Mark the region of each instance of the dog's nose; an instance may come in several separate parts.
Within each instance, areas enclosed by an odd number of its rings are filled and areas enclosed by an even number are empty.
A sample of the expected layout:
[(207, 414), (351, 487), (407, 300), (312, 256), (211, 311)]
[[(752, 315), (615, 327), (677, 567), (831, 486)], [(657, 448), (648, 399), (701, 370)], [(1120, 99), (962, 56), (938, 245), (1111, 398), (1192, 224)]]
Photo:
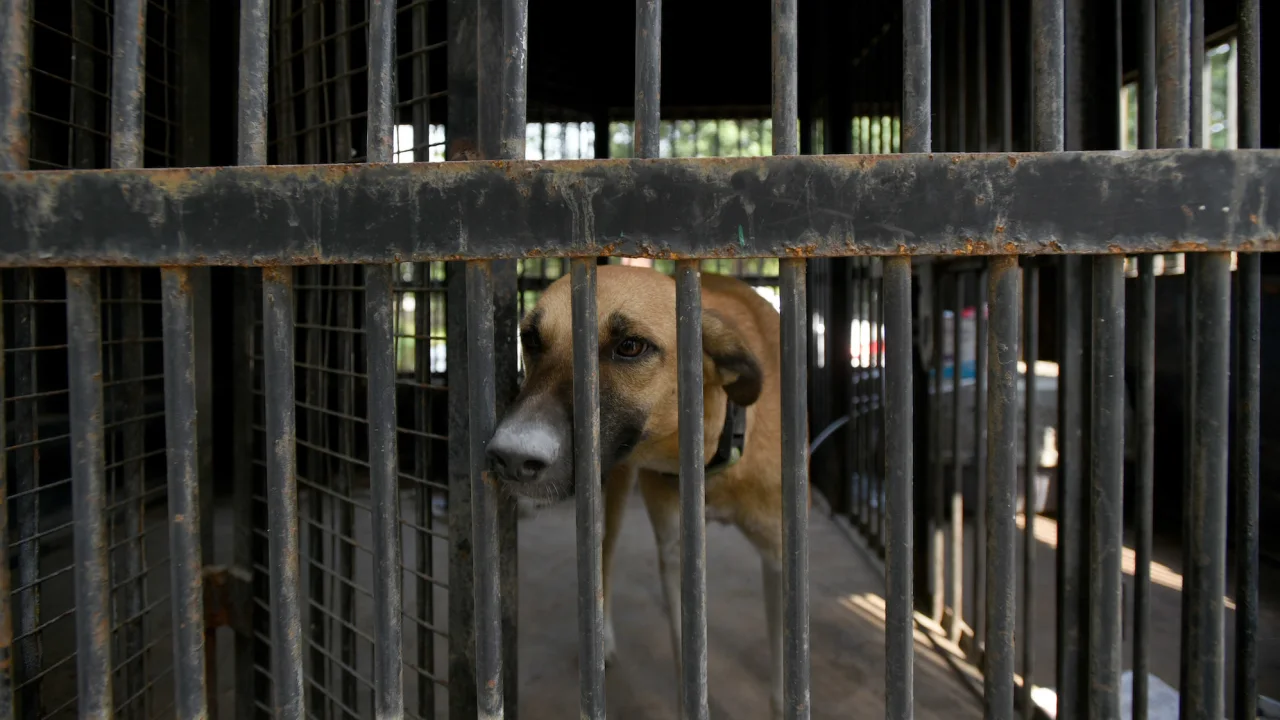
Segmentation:
[(516, 427), (504, 426), (500, 427), (489, 443), (486, 450), (492, 469), (508, 481), (529, 482), (536, 480), (541, 473), (556, 460), (559, 450), (559, 443), (553, 434), (536, 425), (522, 424)]

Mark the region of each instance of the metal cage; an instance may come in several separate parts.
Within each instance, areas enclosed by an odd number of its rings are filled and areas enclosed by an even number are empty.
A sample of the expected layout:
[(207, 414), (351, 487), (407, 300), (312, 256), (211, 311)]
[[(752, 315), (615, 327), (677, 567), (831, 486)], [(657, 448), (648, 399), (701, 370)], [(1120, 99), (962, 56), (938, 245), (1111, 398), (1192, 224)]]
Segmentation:
[[(1203, 148), (1204, 2), (1143, 0), (1135, 152), (1115, 152), (1106, 130), (1077, 124), (1081, 88), (1065, 72), (1083, 22), (1096, 34), (1120, 17), (1054, 0), (1030, 0), (1025, 17), (1007, 2), (905, 0), (852, 64), (860, 83), (901, 78), (900, 98), (847, 101), (843, 111), (800, 107), (798, 0), (772, 2), (772, 106), (767, 120), (742, 109), (727, 136), (724, 118), (661, 118), (661, 0), (636, 0), (634, 116), (560, 119), (546, 107), (535, 132), (527, 121), (529, 0), (240, 0), (236, 167), (210, 167), (182, 138), (201, 113), (185, 93), (183, 26), (203, 0), (0, 0), (0, 290), (4, 294), (0, 597), (0, 717), (515, 717), (516, 506), (490, 475), (484, 448), (519, 381), (516, 322), (551, 280), (569, 276), (574, 330), (573, 416), (600, 417), (596, 266), (643, 260), (676, 278), (680, 416), (702, 416), (701, 272), (733, 273), (775, 294), (781, 318), (784, 717), (810, 717), (808, 538), (810, 485), (885, 569), (885, 717), (913, 718), (915, 627), (930, 621), (981, 671), (985, 717), (1035, 716), (1036, 636), (1052, 633), (1058, 718), (1118, 718), (1126, 618), (1133, 618), (1136, 716), (1146, 718), (1156, 434), (1156, 258), (1184, 255), (1184, 576), (1181, 689), (1183, 718), (1224, 718), (1258, 718), (1261, 256), (1279, 249), (1280, 151), (1261, 149), (1260, 0), (1238, 0), (1238, 149)], [(704, 428), (681, 422), (681, 716), (708, 718)], [(580, 716), (605, 718), (601, 486), (583, 482), (576, 494)], [(1037, 623), (1035, 532), (1045, 503), (1057, 513), (1055, 628)], [(232, 326), (230, 417), (215, 414), (209, 324), (220, 315)], [(1127, 611), (1122, 566), (1126, 464), (1131, 462), (1136, 596)], [(598, 420), (574, 425), (575, 474), (602, 474)], [(1233, 503), (1236, 627), (1224, 629), (1229, 506)], [(1028, 81), (1025, 151), (1015, 151), (1014, 78)], [(1090, 54), (1088, 73), (1110, 78), (1119, 47)], [(1026, 77), (1014, 74), (1014, 29), (1028, 32)], [(232, 277), (226, 305), (213, 306), (211, 268)], [(1234, 687), (1226, 685), (1225, 633), (1234, 634)], [(1038, 369), (1049, 345), (1057, 363), (1051, 383)], [(818, 449), (842, 431), (846, 450)], [(213, 439), (215, 416), (230, 440)]]

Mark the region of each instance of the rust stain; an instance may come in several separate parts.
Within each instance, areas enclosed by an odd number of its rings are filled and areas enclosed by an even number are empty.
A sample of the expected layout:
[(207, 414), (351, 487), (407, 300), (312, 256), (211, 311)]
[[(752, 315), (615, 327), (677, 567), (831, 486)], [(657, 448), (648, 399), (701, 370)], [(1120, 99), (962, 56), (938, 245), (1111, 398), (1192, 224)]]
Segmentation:
[(1257, 225), (1259, 221), (1257, 215), (1250, 212), (1249, 219), (1252, 224)]
[(1016, 168), (1019, 162), (1017, 157), (1013, 155), (1008, 155), (1008, 166), (1011, 170)]

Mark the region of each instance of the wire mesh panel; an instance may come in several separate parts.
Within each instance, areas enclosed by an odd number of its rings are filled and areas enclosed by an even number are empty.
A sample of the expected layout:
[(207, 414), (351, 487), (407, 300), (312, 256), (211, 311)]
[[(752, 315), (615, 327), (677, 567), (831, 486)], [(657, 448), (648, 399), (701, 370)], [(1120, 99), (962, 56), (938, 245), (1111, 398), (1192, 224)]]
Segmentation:
[[(4, 296), (5, 350), (9, 368), (5, 378), (6, 450), (15, 523), (10, 524), (10, 554), (16, 559), (13, 575), (16, 711), (21, 718), (78, 716), (71, 502), (71, 421), (68, 399), (66, 286), (62, 270), (17, 268), (0, 274)], [(114, 706), (118, 715), (132, 719), (171, 716), (172, 696), (167, 517), (158, 269), (116, 268), (103, 272), (100, 281), (108, 555)], [(113, 24), (113, 4), (108, 0), (54, 0), (30, 3), (29, 165), (33, 169), (94, 169), (109, 165)], [(145, 4), (147, 27), (143, 158), (147, 166), (164, 167), (176, 164), (178, 81), (175, 0), (151, 0)]]
[[(374, 710), (375, 605), (367, 357), (364, 272), (361, 266), (337, 265), (294, 270), (294, 300), (297, 461), (302, 606), (304, 690), (308, 711), (317, 717), (371, 717)], [(406, 263), (398, 265), (394, 288), (397, 443), (403, 573), (405, 711), (408, 717), (433, 718), (446, 712), (448, 554), (446, 454), (446, 316), (444, 263)], [(362, 162), (367, 158), (368, 112), (368, 6), (361, 0), (287, 0), (272, 4), (270, 77), (269, 158), (272, 163)], [(398, 3), (394, 162), (443, 161), (443, 1), (414, 0)], [(252, 360), (255, 449), (253, 538), (256, 653), (254, 695), (257, 711), (269, 714), (272, 691), (266, 485), (261, 286), (256, 282), (246, 292), (255, 320)]]

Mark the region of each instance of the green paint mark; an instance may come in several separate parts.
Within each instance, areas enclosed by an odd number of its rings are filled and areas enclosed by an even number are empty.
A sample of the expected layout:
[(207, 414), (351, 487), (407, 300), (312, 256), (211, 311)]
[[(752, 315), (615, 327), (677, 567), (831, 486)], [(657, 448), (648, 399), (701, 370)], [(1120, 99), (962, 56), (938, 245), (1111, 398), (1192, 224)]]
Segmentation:
[(738, 241), (740, 246), (745, 248), (746, 244), (745, 239), (743, 227), (739, 224), (738, 231)]

